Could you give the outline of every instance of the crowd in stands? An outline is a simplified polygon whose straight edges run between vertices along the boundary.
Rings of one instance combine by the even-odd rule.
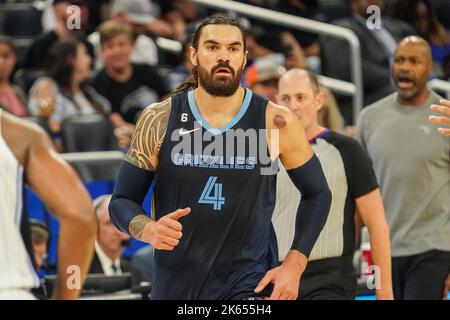
[[[75,114],[104,113],[109,116],[120,145],[126,147],[130,140],[137,118],[144,107],[165,97],[192,72],[189,58],[190,36],[199,19],[214,11],[187,0],[160,1],[156,0],[87,1],[82,0],[10,1],[2,0],[0,4],[4,9],[2,14],[8,17],[0,28],[0,78],[0,105],[18,116],[39,116],[47,121],[49,131],[56,137],[61,132],[61,122]],[[398,41],[408,35],[418,34],[431,44],[434,66],[433,77],[447,80],[450,76],[450,34],[447,30],[450,19],[440,12],[448,4],[438,0],[292,0],[288,1],[266,0],[242,0],[248,4],[349,28],[355,32],[361,44],[364,103],[365,106],[394,91],[390,75],[393,51]],[[248,62],[242,82],[259,93],[276,88],[277,78],[264,80],[268,76],[260,74],[262,69],[281,68],[288,70],[295,67],[306,68],[316,73],[347,81],[351,81],[350,70],[349,47],[344,41],[274,25],[260,20],[242,17],[241,22],[247,29]],[[322,111],[324,124],[340,131],[354,123],[351,110],[351,99],[325,89],[327,97],[326,108]],[[29,5],[30,19],[39,13],[40,30],[31,35],[20,35],[19,22],[11,17],[15,11],[10,7],[15,3],[22,6]],[[367,7],[377,4],[382,14],[381,26],[375,29],[367,27],[366,20],[372,13]],[[19,38],[31,38],[31,43],[18,54],[15,45]],[[79,8],[75,29],[67,22],[73,18],[72,4]],[[273,90],[266,95],[273,100],[277,91]],[[30,81],[19,81],[31,75]]]

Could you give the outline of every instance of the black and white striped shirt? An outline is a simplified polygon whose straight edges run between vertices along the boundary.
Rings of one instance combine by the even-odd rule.
[[[355,249],[355,228],[354,219],[356,199],[378,188],[377,182],[370,159],[358,142],[353,139],[326,129],[310,142],[316,154],[319,158],[332,194],[332,202],[328,219],[310,255],[310,261],[329,258],[352,255]],[[284,259],[291,247],[294,235],[295,221],[298,206],[300,199],[300,194],[291,181],[284,168],[280,165],[280,170],[277,177],[277,193],[276,204],[272,220],[277,237],[279,256],[280,261]]]

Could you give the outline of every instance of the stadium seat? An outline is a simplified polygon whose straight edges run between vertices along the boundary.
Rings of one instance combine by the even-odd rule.
[[[35,81],[40,77],[44,75],[44,71],[39,69],[18,69],[14,74],[13,79],[13,83],[14,83],[19,86],[24,90],[24,92],[28,94],[29,91]]]
[[[41,17],[41,12],[34,8],[31,4],[23,3],[8,3],[6,4],[0,4],[0,32],[8,35],[12,37],[29,37],[38,35],[42,32]]]
[[[66,152],[107,151],[118,150],[116,139],[113,132],[113,128],[111,123],[107,116],[100,114],[90,114],[88,115],[75,115],[63,121],[61,125],[61,134],[65,153]]]
[[[12,41],[16,52],[18,65],[20,66],[22,63],[26,53],[32,44],[33,42],[33,38],[13,38]]]
[[[92,298],[96,297],[99,299],[107,297],[107,293],[122,292],[125,290],[131,292],[131,273],[124,273],[120,275],[112,275],[108,276],[103,274],[90,274],[86,277],[81,294],[84,299],[90,297]],[[57,277],[54,275],[50,275],[45,277],[45,282],[44,282],[49,299],[51,297],[56,284]],[[120,296],[116,298],[117,300]]]
[[[100,152],[88,152],[66,153],[61,153],[61,155],[77,172],[82,180],[85,182],[101,181],[108,182],[114,181],[125,154],[120,151],[102,151]]]

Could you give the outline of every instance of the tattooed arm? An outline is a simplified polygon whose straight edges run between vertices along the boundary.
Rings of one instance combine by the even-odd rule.
[[[164,216],[157,221],[150,219],[145,213],[141,206],[153,179],[154,172],[157,171],[159,151],[167,130],[172,100],[168,99],[158,104],[152,105],[145,110],[138,121],[129,151],[119,171],[114,192],[109,208],[112,222],[122,231],[141,241],[152,244],[156,250],[171,250],[178,245],[182,235],[182,228],[178,220],[185,215],[189,214],[190,208],[179,209]]]
[[[159,152],[162,142],[164,139],[168,124],[172,100],[168,99],[159,103],[153,104],[146,108],[142,113],[137,123],[132,139],[130,148],[119,170],[116,182],[114,193],[109,208],[112,221],[119,229],[137,239],[141,241],[144,227],[151,220],[145,213],[141,206],[147,192],[152,182],[154,173],[157,169]]]
[[[152,172],[156,171],[158,164],[158,157],[160,148],[166,133],[169,119],[171,104],[171,99],[168,99],[160,103],[151,105],[144,110],[137,123],[135,132],[132,139],[130,148],[124,160],[139,168]]]

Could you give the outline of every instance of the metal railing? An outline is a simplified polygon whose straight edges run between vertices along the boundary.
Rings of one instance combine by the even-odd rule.
[[[349,29],[338,26],[312,20],[274,11],[267,9],[254,6],[229,0],[192,0],[203,6],[234,12],[260,20],[283,26],[329,36],[347,41],[350,46],[350,53],[351,73],[351,78],[352,82],[348,82],[327,77],[321,76],[322,83],[334,91],[353,97],[353,118],[356,121],[358,114],[363,106],[363,90],[362,69],[360,47],[360,42],[354,32]]]
[[[95,180],[111,181],[115,180],[117,171],[126,153],[119,151],[102,151],[98,152],[87,152],[61,153],[60,156],[72,166],[77,172],[83,181],[97,181]]]
[[[94,163],[102,163],[105,161],[120,161],[124,159],[125,153],[120,151],[97,151],[93,152],[82,152],[64,153],[60,153],[60,156],[66,161],[72,164],[87,163],[89,164]]]
[[[428,85],[429,89],[433,90],[442,91],[446,92],[446,98],[449,99],[450,99],[450,82],[448,81],[441,80],[437,79],[434,79],[430,81],[429,80]]]

